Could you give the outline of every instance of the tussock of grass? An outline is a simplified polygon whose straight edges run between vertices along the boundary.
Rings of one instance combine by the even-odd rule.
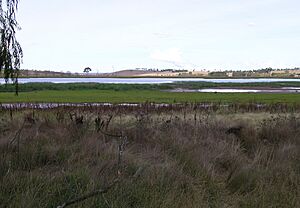
[[[114,179],[117,174],[118,140],[96,132],[94,119],[100,117],[109,132],[117,133],[121,131],[129,138],[123,157],[123,170],[120,183],[115,186],[104,195],[99,195],[75,205],[74,207],[107,207],[107,202],[112,207],[179,207],[295,207],[299,206],[300,178],[300,117],[296,114],[286,114],[267,116],[253,115],[229,116],[197,111],[193,112],[171,111],[148,113],[141,109],[134,114],[121,110],[103,111],[76,109],[65,110],[58,109],[34,112],[26,110],[17,112],[11,118],[8,112],[1,112],[0,133],[0,199],[2,207],[55,207],[68,200],[73,199],[105,185]],[[69,117],[74,113],[79,116],[83,116],[83,123],[77,123]],[[23,124],[25,117],[25,124],[16,142],[10,143]],[[238,126],[239,130],[229,134],[227,130]],[[133,177],[139,169],[139,177]],[[107,122],[112,114],[112,120]]]

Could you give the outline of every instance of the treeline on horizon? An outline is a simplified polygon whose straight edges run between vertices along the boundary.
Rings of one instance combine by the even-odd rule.
[[[27,69],[22,69],[20,70],[19,71],[19,77],[29,77],[50,76],[48,77],[55,76],[67,77],[76,76],[89,76],[97,74],[102,75],[109,74],[111,73],[99,73],[97,70],[96,74],[93,69],[90,73],[84,73],[84,71],[80,72],[82,73],[77,72],[65,71],[67,72],[62,71],[58,72],[58,71],[47,70]],[[266,68],[259,69],[245,70],[223,70],[221,69],[217,70],[217,69],[212,71],[208,70],[208,76],[226,76],[226,73],[234,73],[235,76],[242,76],[240,77],[247,75],[247,73],[262,73],[262,74],[274,72],[282,72],[286,71],[287,73],[290,71],[295,71],[300,70],[300,67],[290,68],[275,68],[270,67]],[[183,69],[172,69],[170,68],[166,69],[140,68],[132,69],[132,70],[154,72],[164,72],[183,73],[182,75],[189,72],[189,70]],[[3,77],[3,73],[0,73],[0,77]],[[124,70],[119,70],[122,71],[126,71]],[[204,71],[206,71],[205,68]],[[191,70],[194,71],[196,70]]]

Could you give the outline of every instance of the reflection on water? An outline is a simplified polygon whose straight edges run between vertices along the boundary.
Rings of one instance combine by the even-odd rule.
[[[194,92],[213,93],[298,93],[300,92],[300,88],[294,87],[296,88],[290,87],[285,87],[283,88],[279,88],[261,89],[248,89],[242,88],[244,89],[234,88],[216,88],[198,89],[194,89],[196,90],[190,89],[181,89],[169,90],[172,92]]]
[[[251,93],[249,92],[254,93],[260,92],[260,90],[248,89],[201,89],[197,91],[200,92],[213,92],[228,93],[248,93],[246,92]]]
[[[59,83],[109,83],[122,84],[120,83],[127,84],[158,84],[178,82],[202,82],[223,83],[256,83],[261,82],[259,83],[266,82],[300,82],[300,79],[284,79],[262,78],[239,79],[215,79],[193,78],[20,78],[18,83],[29,83],[36,82],[40,83],[44,82]],[[3,79],[0,79],[1,84],[5,83]]]

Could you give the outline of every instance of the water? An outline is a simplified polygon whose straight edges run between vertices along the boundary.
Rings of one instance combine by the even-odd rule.
[[[285,88],[273,89],[239,89],[231,88],[225,89],[211,88],[209,89],[201,89],[197,90],[197,92],[212,93],[212,92],[215,93],[296,93],[300,92],[300,90],[296,88],[284,89]]]
[[[194,89],[177,89],[167,90],[165,91],[174,92],[192,92],[211,93],[300,93],[300,88],[298,87],[283,87],[281,88],[254,88],[256,89],[250,88],[214,88]]]
[[[205,92],[209,93],[212,92],[227,93],[257,93],[261,91],[262,90],[246,89],[200,89],[196,91],[199,92]]]
[[[260,78],[238,79],[215,79],[193,78],[20,78],[18,83],[41,83],[45,82],[54,83],[103,83],[126,84],[160,84],[178,82],[201,82],[224,83],[253,83],[260,82],[258,83],[277,82],[300,82],[300,79],[288,79]],[[1,84],[5,83],[3,79],[0,79]]]

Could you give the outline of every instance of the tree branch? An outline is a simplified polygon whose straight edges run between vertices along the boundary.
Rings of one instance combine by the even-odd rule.
[[[56,208],[64,208],[76,203],[81,202],[85,200],[95,196],[99,194],[103,194],[106,193],[119,182],[119,178],[118,178],[114,180],[111,184],[104,188],[93,191],[88,194],[72,200],[70,201],[68,201],[61,205]]]

